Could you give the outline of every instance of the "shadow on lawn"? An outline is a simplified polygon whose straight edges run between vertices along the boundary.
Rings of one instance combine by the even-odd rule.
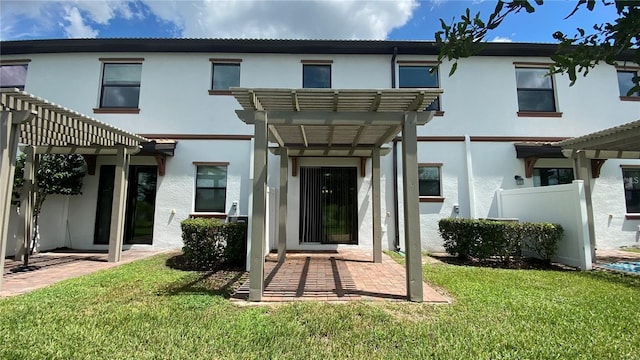
[[[506,269],[521,270],[539,270],[562,271],[578,271],[575,268],[560,264],[551,262],[551,263],[539,259],[531,258],[524,258],[516,261],[502,262],[497,259],[492,259],[480,260],[473,258],[464,258],[452,256],[439,256],[429,255],[432,257],[444,263],[452,265],[465,266]]]
[[[198,294],[220,296],[226,298],[230,298],[233,293],[239,288],[248,277],[247,272],[242,269],[234,268],[228,268],[221,264],[212,269],[204,271],[190,268],[183,255],[179,254],[167,259],[166,265],[171,268],[190,272],[196,275],[188,280],[174,283],[159,291],[159,295],[170,295]]]

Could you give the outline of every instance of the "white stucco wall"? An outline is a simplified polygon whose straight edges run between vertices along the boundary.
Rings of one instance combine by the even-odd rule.
[[[26,91],[133,132],[146,134],[189,135],[253,135],[253,128],[239,121],[234,112],[239,106],[232,96],[212,96],[207,93],[211,83],[211,58],[241,58],[241,87],[298,88],[302,86],[302,60],[332,60],[332,84],[334,88],[387,88],[391,86],[390,55],[339,55],[183,53],[131,53],[32,54],[28,69]],[[563,113],[561,118],[518,117],[514,62],[546,62],[550,59],[527,57],[475,57],[461,61],[454,77],[447,77],[451,64],[446,61],[440,65],[441,108],[445,113],[418,129],[418,136],[489,136],[506,138],[492,141],[471,141],[472,182],[476,217],[496,216],[495,190],[515,188],[514,174],[524,176],[524,162],[515,157],[514,137],[567,137],[580,135],[640,118],[640,102],[620,102],[615,67],[601,65],[571,87],[566,76],[554,75],[554,84],[558,110]],[[246,140],[179,140],[174,157],[167,158],[167,175],[158,178],[153,248],[181,247],[179,223],[193,211],[195,162],[229,162],[227,198],[227,210],[235,200],[239,205],[238,214],[249,213],[251,141]],[[443,250],[437,229],[437,220],[453,215],[454,204],[460,204],[460,216],[469,217],[470,207],[465,145],[464,141],[419,141],[418,162],[442,162],[443,203],[420,203],[421,238],[423,249],[433,251]],[[638,243],[638,220],[626,220],[620,164],[640,164],[636,161],[608,160],[603,167],[601,177],[595,181],[593,198],[598,246],[606,248]],[[94,248],[93,239],[99,174],[85,177],[84,195],[69,197],[67,207],[63,199],[50,199],[45,211],[49,213],[41,226],[48,229],[42,245]],[[139,114],[94,114],[92,109],[98,106],[102,65],[98,58],[143,58]],[[391,249],[395,237],[392,170],[393,154],[381,158],[383,246]],[[361,247],[371,247],[370,161],[367,161],[367,176],[358,180],[358,200]],[[290,248],[298,247],[299,178],[290,178],[288,231]],[[307,164],[359,166],[359,159],[300,159],[299,166]],[[279,158],[269,155],[269,186],[278,188]],[[537,166],[571,166],[569,160],[543,160]],[[402,231],[402,179],[399,179],[400,244],[404,241]],[[437,60],[432,56],[398,55],[397,60]],[[156,165],[153,157],[134,157],[131,164]],[[97,172],[103,164],[114,163],[109,157],[99,157]],[[14,55],[2,59],[23,59],[28,56]],[[524,187],[533,186],[532,179],[525,179]],[[399,177],[402,163],[399,153]]]

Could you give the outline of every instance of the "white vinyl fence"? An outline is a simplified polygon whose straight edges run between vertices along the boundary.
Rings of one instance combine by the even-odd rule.
[[[517,218],[522,222],[546,222],[562,224],[564,231],[564,237],[559,244],[558,251],[553,261],[589,271],[592,267],[591,251],[587,218],[587,210],[583,180],[575,180],[571,184],[508,190],[499,189],[497,193],[497,200],[499,217],[508,218]]]

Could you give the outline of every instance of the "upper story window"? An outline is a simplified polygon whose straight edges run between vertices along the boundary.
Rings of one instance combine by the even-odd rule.
[[[398,72],[399,88],[439,88],[439,77],[437,64],[429,65],[422,65],[415,63],[402,64],[399,60],[399,67]],[[440,99],[439,97],[433,101],[425,110],[430,111],[440,111]]]
[[[553,77],[547,74],[549,70],[545,67],[519,67],[515,68],[516,74],[517,94],[519,111],[518,116],[561,116],[561,113],[557,113],[553,80]]]
[[[17,88],[20,90],[24,90],[26,81],[27,69],[28,65],[25,63],[17,64],[12,62],[8,64],[0,63],[0,87],[5,88]]]
[[[212,63],[212,85],[209,94],[213,95],[224,94],[230,94],[230,88],[240,86],[240,67],[241,59],[209,59]]]
[[[534,168],[533,178],[534,186],[547,186],[563,184],[567,184],[571,183],[574,179],[574,174],[572,168]]]
[[[101,91],[99,109],[94,109],[94,112],[127,112],[138,113],[141,81],[142,59],[101,59],[103,62],[103,69]]]
[[[441,177],[441,163],[428,163],[424,164],[419,164],[418,166],[419,194],[421,202],[441,202],[445,199],[442,198]]]
[[[303,60],[303,88],[331,88],[331,68],[332,60],[323,60],[315,61]]]
[[[640,82],[640,76],[638,71],[636,70],[619,69],[617,72],[617,76],[620,96],[621,100],[640,100],[640,90],[637,90],[629,94],[629,91],[633,89],[638,87]]]
[[[196,164],[196,177],[195,204],[194,208],[195,212],[209,212],[224,213],[226,204],[227,169],[228,163],[203,163],[201,164]]]

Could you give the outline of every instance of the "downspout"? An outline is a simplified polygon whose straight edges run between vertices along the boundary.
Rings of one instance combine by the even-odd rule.
[[[393,156],[393,184],[394,218],[394,247],[396,251],[400,251],[399,223],[399,204],[398,181],[398,142],[397,138],[393,140],[393,148],[392,152]],[[396,60],[398,48],[394,47],[391,59],[391,87],[396,89]]]
[[[474,185],[473,169],[472,164],[471,143],[469,134],[464,136],[466,161],[467,179],[468,190],[469,202],[469,218],[472,219],[476,218],[475,194]]]

